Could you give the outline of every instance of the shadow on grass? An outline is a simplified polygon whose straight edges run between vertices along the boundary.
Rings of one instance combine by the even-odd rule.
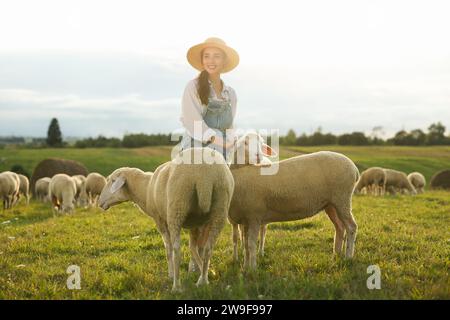
[[[300,223],[274,223],[269,225],[267,229],[274,230],[294,231],[296,231],[304,229],[308,229],[313,228],[317,226],[317,224],[312,222],[302,222]]]

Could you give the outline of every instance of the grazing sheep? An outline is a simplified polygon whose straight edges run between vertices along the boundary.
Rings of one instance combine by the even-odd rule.
[[[418,172],[411,172],[407,177],[410,182],[414,187],[418,193],[422,193],[424,192],[424,188],[426,184],[426,180],[423,174],[422,174]]]
[[[45,203],[46,202],[50,200],[49,195],[49,185],[51,180],[52,179],[48,177],[44,177],[37,180],[35,186],[35,194],[37,199]]]
[[[302,219],[313,216],[324,209],[335,226],[334,253],[341,254],[344,237],[346,231],[346,257],[351,258],[354,254],[354,246],[357,230],[357,226],[351,211],[351,205],[354,188],[359,176],[359,171],[353,162],[342,154],[326,151],[309,154],[298,156],[273,163],[279,167],[277,173],[273,175],[261,175],[261,165],[232,165],[231,169],[235,182],[235,188],[229,212],[229,219],[233,224],[244,224],[244,240],[245,252],[244,267],[256,268],[256,244],[261,225],[273,222],[290,221]]]
[[[3,210],[12,208],[13,204],[18,200],[19,196],[20,180],[17,174],[13,172],[9,171],[4,172],[0,173],[0,196],[3,200]]]
[[[107,182],[105,177],[98,173],[93,172],[95,173],[90,173],[86,178],[85,187],[83,193],[87,194],[88,204],[90,206],[97,206],[97,204],[98,198]]]
[[[417,194],[417,193],[414,187],[410,182],[407,177],[407,175],[403,172],[391,169],[384,169],[384,170],[386,174],[386,191],[390,193],[391,194],[396,194],[396,190],[398,190],[402,191],[402,190],[406,189],[409,194]]]
[[[18,175],[20,182],[19,193],[25,196],[26,200],[26,203],[28,206],[30,197],[29,190],[29,181],[27,177],[21,174],[18,174]]]
[[[383,195],[385,190],[386,178],[386,174],[383,168],[377,167],[371,167],[362,172],[357,184],[355,188],[355,193],[360,193],[363,188],[366,188],[367,192],[376,195]]]
[[[71,177],[75,180],[77,191],[75,196],[76,204],[79,206],[86,206],[88,201],[88,198],[86,193],[85,190],[86,177],[82,175],[75,175]]]
[[[432,177],[430,181],[430,187],[433,189],[443,189],[450,190],[450,170],[446,169],[435,173]]]
[[[110,175],[99,199],[99,206],[106,210],[111,206],[121,202],[131,200],[139,205],[147,214],[153,218],[164,241],[168,261],[169,277],[173,278],[173,291],[181,290],[181,283],[179,273],[181,240],[180,235],[182,228],[190,229],[190,247],[191,253],[201,273],[196,285],[208,284],[208,270],[213,247],[226,221],[234,186],[233,178],[223,156],[219,153],[209,148],[190,148],[182,151],[173,160],[158,166],[146,187],[145,177],[134,169],[118,169]],[[195,164],[191,164],[181,161],[189,156],[203,159],[207,157],[213,162]],[[146,201],[142,200],[145,190],[147,194]],[[204,249],[199,253],[198,248]],[[141,177],[138,183],[137,176]]]
[[[35,191],[35,184],[37,180],[43,177],[53,177],[55,174],[64,173],[70,176],[81,174],[80,175],[88,176],[88,171],[84,165],[79,162],[72,160],[63,159],[55,158],[49,158],[43,160],[37,164],[33,172],[30,182],[30,190]]]
[[[62,212],[72,212],[74,208],[75,199],[76,191],[76,184],[74,180],[70,176],[66,174],[55,174],[51,179],[49,186],[49,196],[52,202],[53,206],[57,211]]]

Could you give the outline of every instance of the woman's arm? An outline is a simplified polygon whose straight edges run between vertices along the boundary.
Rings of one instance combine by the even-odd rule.
[[[186,129],[191,137],[195,139],[204,143],[210,142],[212,137],[217,134],[210,128],[207,125],[204,121],[201,112],[203,107],[197,95],[197,89],[194,80],[191,80],[187,85],[184,91],[182,102],[182,113],[180,119],[183,125]]]

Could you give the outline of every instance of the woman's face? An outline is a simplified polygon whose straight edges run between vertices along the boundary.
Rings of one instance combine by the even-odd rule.
[[[205,48],[202,53],[202,63],[205,70],[210,74],[216,74],[221,73],[224,67],[226,58],[225,55],[222,50],[212,47],[210,48]]]

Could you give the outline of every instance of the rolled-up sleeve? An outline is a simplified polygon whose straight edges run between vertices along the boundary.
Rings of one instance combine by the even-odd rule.
[[[196,140],[201,141],[205,143],[211,139],[211,137],[215,135],[215,133],[204,121],[202,115],[202,106],[199,98],[198,98],[196,85],[194,80],[191,80],[187,85],[184,91],[182,102],[182,110],[180,120],[182,124],[187,131],[190,136]],[[195,126],[198,129],[194,130]]]

